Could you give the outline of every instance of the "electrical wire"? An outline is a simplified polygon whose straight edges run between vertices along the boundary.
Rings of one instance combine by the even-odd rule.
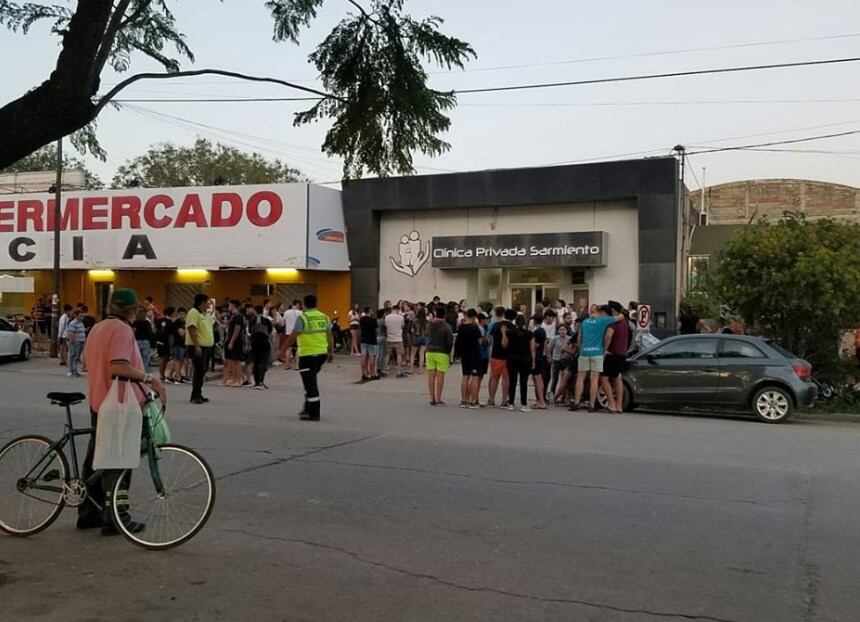
[[[741,145],[712,148],[704,148],[698,151],[691,151],[686,154],[690,156],[728,151],[748,150],[749,149],[791,144],[836,138],[841,137],[860,134],[860,129],[842,132],[794,139],[747,145]]]

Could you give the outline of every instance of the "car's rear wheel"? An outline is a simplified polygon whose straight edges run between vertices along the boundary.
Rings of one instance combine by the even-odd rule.
[[[25,341],[22,345],[19,354],[19,358],[22,362],[28,360],[31,354],[31,344],[29,341]]]
[[[756,393],[752,401],[752,408],[754,413],[759,420],[768,423],[778,423],[786,421],[791,415],[793,411],[793,400],[790,394],[784,389],[774,386],[769,386],[761,389]]]

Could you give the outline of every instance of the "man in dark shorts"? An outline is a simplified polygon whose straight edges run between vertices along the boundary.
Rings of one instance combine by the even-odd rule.
[[[483,335],[478,323],[478,312],[474,309],[468,309],[464,320],[458,328],[454,345],[454,356],[460,358],[462,366],[461,397],[460,408],[478,408],[478,394],[479,380],[482,365],[481,354],[481,343]]]
[[[159,360],[159,372],[162,383],[166,381],[166,370],[172,354],[172,336],[174,331],[173,320],[175,313],[175,308],[169,305],[164,311],[164,315],[156,320],[156,347]]]
[[[379,355],[379,350],[377,342],[377,331],[378,325],[376,317],[370,306],[366,306],[363,312],[358,319],[357,332],[359,343],[355,347],[360,349],[361,357],[361,382],[379,379],[380,377],[377,373],[377,358]]]
[[[495,395],[501,380],[502,396],[501,407],[507,407],[507,399],[509,378],[507,368],[508,353],[502,346],[502,326],[506,326],[509,331],[513,329],[513,322],[517,314],[515,310],[497,306],[494,310],[495,320],[490,331],[491,344],[490,363],[490,377],[488,386],[489,396],[487,406],[495,406]]]
[[[232,387],[241,386],[243,381],[242,363],[244,358],[245,332],[246,332],[244,315],[239,312],[240,304],[238,300],[230,300],[228,304],[228,323],[225,341],[225,352],[224,385]]]
[[[626,321],[618,321],[611,325],[607,330],[605,338],[607,344],[604,356],[603,371],[600,375],[600,383],[605,396],[615,398],[609,400],[610,412],[623,413],[624,384],[621,375],[625,369],[629,340],[629,327]],[[617,318],[623,315],[623,308],[621,304],[615,301],[609,301],[612,316]]]
[[[543,323],[539,323],[533,332],[535,343],[535,364],[531,372],[532,379],[535,391],[536,403],[535,407],[540,410],[547,410],[547,404],[545,399],[546,381],[546,373],[549,368],[546,355],[547,341],[547,333]]]

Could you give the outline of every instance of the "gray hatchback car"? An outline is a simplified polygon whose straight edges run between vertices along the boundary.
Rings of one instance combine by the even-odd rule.
[[[625,410],[637,407],[703,410],[724,410],[752,412],[759,420],[770,423],[786,422],[796,408],[811,405],[817,398],[817,389],[811,380],[811,365],[775,344],[762,338],[727,334],[698,334],[671,337],[639,353],[630,359],[624,375],[625,387]]]

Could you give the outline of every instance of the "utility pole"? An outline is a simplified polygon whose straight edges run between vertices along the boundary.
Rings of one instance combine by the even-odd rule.
[[[705,202],[706,174],[706,167],[702,166],[702,177],[701,198],[701,202],[700,206],[701,210],[701,213],[705,215],[704,222],[705,224],[709,224],[708,221],[708,213]]]
[[[51,338],[50,353],[52,357],[58,357],[58,347],[59,335],[58,335],[61,282],[60,261],[60,232],[63,160],[63,148],[62,137],[57,142],[57,150],[55,192],[54,223],[53,232],[54,236],[53,263],[53,288],[51,304],[51,328],[50,332]]]

